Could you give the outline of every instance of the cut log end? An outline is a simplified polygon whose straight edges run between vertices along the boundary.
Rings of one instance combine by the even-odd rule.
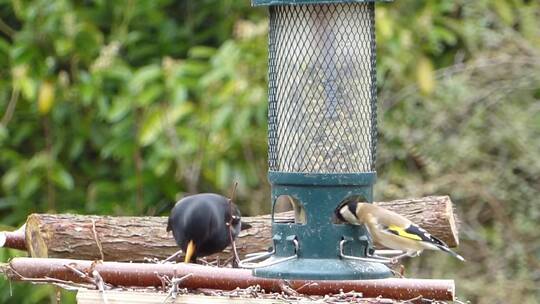
[[[454,215],[455,213],[453,205],[449,197],[447,196],[446,195],[447,200],[445,202],[445,216],[448,220],[448,222],[450,227],[450,231],[454,237],[452,239],[454,242],[448,245],[451,247],[455,247],[459,246],[458,226]]]
[[[40,214],[31,214],[27,219],[25,232],[26,244],[28,253],[32,257],[47,258],[48,254],[47,241],[43,238],[47,237],[46,233],[42,233],[41,229],[40,220]]]

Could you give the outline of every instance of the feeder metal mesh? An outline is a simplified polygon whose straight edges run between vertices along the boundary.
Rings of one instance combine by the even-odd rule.
[[[272,171],[318,173],[350,173],[374,171],[376,140],[376,97],[374,3],[364,3],[270,6],[269,59],[269,166]]]

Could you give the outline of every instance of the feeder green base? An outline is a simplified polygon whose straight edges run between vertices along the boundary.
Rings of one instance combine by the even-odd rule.
[[[260,277],[290,279],[336,280],[380,279],[390,277],[392,272],[383,264],[350,259],[342,256],[365,257],[367,252],[371,245],[366,229],[362,226],[351,225],[334,221],[334,214],[336,207],[345,200],[356,199],[367,202],[372,202],[372,186],[376,177],[375,172],[355,173],[296,173],[269,171],[269,179],[272,185],[272,201],[273,211],[278,198],[285,195],[295,201],[295,214],[305,214],[305,222],[281,223],[275,221],[273,212],[272,238],[274,250],[274,256],[261,263],[269,266],[254,268],[253,274]],[[269,265],[275,260],[275,265]]]
[[[254,269],[253,272],[255,276],[267,278],[292,279],[325,280],[348,280],[371,279],[378,279],[387,278],[392,276],[390,269],[383,264],[349,260],[327,259],[298,259],[281,263],[266,267]],[[275,258],[271,258],[270,261]]]

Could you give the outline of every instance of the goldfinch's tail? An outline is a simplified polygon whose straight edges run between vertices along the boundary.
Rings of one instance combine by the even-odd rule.
[[[437,246],[440,250],[445,252],[453,256],[461,261],[465,261],[465,259],[460,255],[456,253],[447,247],[445,246]]]

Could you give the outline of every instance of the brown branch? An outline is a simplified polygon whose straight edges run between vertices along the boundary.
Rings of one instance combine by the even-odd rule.
[[[26,250],[25,233],[25,224],[18,229],[14,231],[10,231],[0,232],[0,247],[22,250]]]
[[[193,274],[182,281],[182,286],[190,289],[205,288],[225,290],[243,289],[258,285],[267,292],[281,292],[280,280],[274,279],[261,278],[252,276],[251,270],[213,267],[185,263],[175,264],[154,264],[132,263],[105,262],[94,265],[94,270],[99,272],[104,282],[115,286],[162,287],[162,282],[158,276],[181,277]],[[288,281],[289,286],[298,292],[308,295],[321,295],[343,293],[354,291],[362,293],[363,297],[372,298],[379,297],[406,300],[421,296],[426,299],[443,300],[454,300],[455,288],[453,280],[401,279],[392,278],[376,280],[348,280],[338,281],[322,280],[318,281],[300,280],[294,280]],[[85,281],[79,275],[67,269],[64,265],[71,265],[83,273],[88,273],[93,261],[58,259],[24,258],[14,258],[5,267],[4,271],[8,278],[16,281],[22,276],[29,278],[42,278],[46,277],[78,283]]]

